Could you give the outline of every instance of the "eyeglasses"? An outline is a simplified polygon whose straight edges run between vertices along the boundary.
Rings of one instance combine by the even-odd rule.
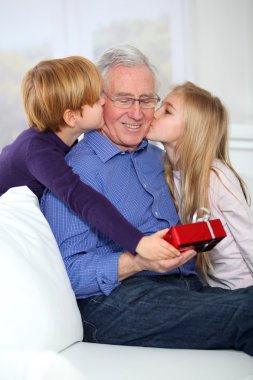
[[[121,95],[123,96],[109,96],[107,93],[103,92],[106,97],[113,102],[116,107],[121,108],[125,108],[125,109],[129,108],[134,105],[135,101],[139,102],[140,107],[146,109],[150,109],[155,108],[160,101],[160,97],[158,96],[148,97],[150,96],[142,96],[138,99],[137,99],[127,96]]]

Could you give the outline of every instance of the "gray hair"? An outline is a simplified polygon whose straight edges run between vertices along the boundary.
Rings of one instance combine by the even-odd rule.
[[[105,86],[107,83],[107,76],[109,71],[112,67],[119,66],[125,66],[129,67],[140,66],[146,66],[150,71],[154,79],[155,87],[157,91],[158,87],[158,82],[157,71],[154,65],[152,65],[148,59],[140,50],[133,46],[129,45],[125,45],[117,45],[106,49],[98,59],[96,64],[102,75]]]

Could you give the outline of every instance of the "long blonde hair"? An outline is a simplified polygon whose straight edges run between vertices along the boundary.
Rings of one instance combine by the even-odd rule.
[[[219,178],[219,176],[213,167],[214,160],[218,159],[232,171],[239,181],[246,200],[249,202],[249,198],[246,186],[241,178],[232,166],[229,158],[228,139],[228,114],[224,106],[218,97],[190,82],[186,82],[172,88],[170,94],[175,94],[181,96],[183,100],[183,116],[184,132],[178,143],[176,148],[177,166],[181,174],[181,205],[176,203],[182,223],[187,223],[191,222],[195,211],[202,207],[209,208],[208,190],[209,186],[211,169]],[[176,200],[174,189],[173,172],[172,164],[166,154],[165,165],[165,175],[173,196]],[[207,269],[210,265],[207,254],[202,254],[197,256],[197,265],[205,276]]]

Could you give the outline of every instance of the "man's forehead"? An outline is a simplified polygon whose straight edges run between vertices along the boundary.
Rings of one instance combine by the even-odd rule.
[[[154,93],[155,89],[155,85],[153,76],[151,72],[147,66],[133,66],[129,67],[120,65],[122,66],[113,66],[108,73],[107,89],[108,89],[114,93],[123,93],[135,95],[136,94],[150,94]]]

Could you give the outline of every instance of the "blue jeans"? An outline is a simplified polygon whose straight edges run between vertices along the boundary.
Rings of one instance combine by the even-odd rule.
[[[108,296],[101,295],[78,300],[83,322],[85,341],[110,344],[170,348],[193,349],[233,349],[243,351],[253,356],[253,286],[243,289],[233,290],[226,290],[219,288],[203,287],[196,276],[183,277],[173,276],[136,276],[125,280]]]

